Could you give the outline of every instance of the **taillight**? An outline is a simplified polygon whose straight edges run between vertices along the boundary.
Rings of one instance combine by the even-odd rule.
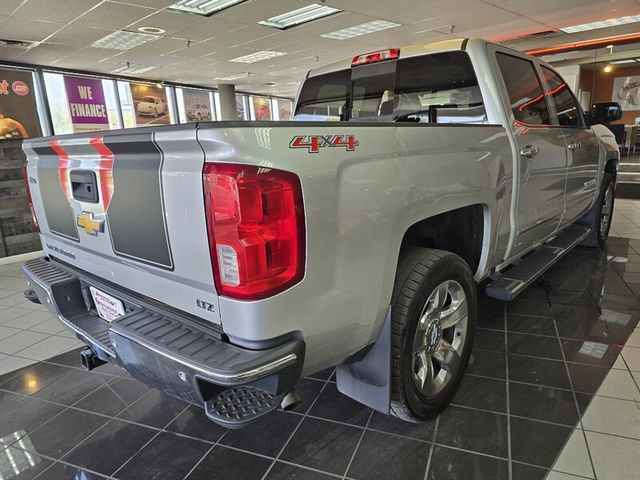
[[[219,294],[235,298],[251,300],[266,298],[282,291],[301,280],[304,274],[305,250],[305,231],[301,184],[299,178],[293,173],[272,169],[237,164],[206,164],[203,173],[205,204],[210,249],[216,285]]]
[[[23,169],[23,175],[25,183],[26,189],[26,195],[33,222],[34,226],[39,233],[40,229],[39,226],[33,205],[32,198],[30,190],[30,185],[29,178],[27,170],[27,163],[25,162]]]
[[[398,59],[400,54],[400,48],[392,48],[388,49],[359,55],[354,57],[352,61],[351,66],[356,66],[368,64],[375,63],[387,60]]]

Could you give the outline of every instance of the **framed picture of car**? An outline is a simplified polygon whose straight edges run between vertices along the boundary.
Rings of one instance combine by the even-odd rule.
[[[169,108],[166,93],[164,88],[153,85],[137,83],[130,83],[137,125],[152,124],[170,124]]]
[[[210,121],[214,119],[214,114],[210,99],[209,92],[201,90],[189,89],[183,89],[182,94],[184,105],[184,116],[187,122],[191,122]]]

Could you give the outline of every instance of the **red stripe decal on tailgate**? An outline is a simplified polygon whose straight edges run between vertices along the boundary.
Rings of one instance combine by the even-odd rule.
[[[114,154],[104,143],[103,137],[91,137],[90,143],[101,156],[99,167],[100,186],[101,196],[104,209],[106,212],[114,192],[113,173]]]
[[[70,162],[68,154],[59,144],[58,140],[52,139],[50,143],[51,148],[57,153],[59,158],[58,163],[58,177],[60,186],[65,196],[71,204],[73,196],[72,198],[71,184],[69,176],[69,164]]]

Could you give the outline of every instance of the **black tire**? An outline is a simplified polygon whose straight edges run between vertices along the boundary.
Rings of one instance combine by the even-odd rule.
[[[470,268],[462,258],[450,252],[424,248],[411,248],[402,254],[398,267],[392,302],[392,328],[391,351],[392,359],[391,382],[391,414],[406,421],[419,422],[435,417],[447,406],[454,394],[462,378],[469,359],[477,317],[477,306],[476,285]],[[430,296],[440,284],[451,280],[457,282],[462,288],[466,297],[468,311],[467,316],[467,332],[462,344],[457,371],[453,373],[445,387],[438,393],[430,397],[425,397],[415,384],[414,378],[414,339],[420,316]]]
[[[614,210],[615,194],[615,175],[605,171],[600,190],[595,204],[580,223],[589,226],[592,230],[589,236],[584,239],[581,245],[589,247],[602,247],[608,237]],[[612,191],[609,209],[610,210],[607,225],[603,228],[602,224],[604,219],[603,212],[603,208],[608,190]]]

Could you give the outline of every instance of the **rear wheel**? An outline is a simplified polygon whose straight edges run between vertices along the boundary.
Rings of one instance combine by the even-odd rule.
[[[611,226],[611,223],[614,210],[615,192],[615,177],[612,173],[605,172],[599,194],[595,204],[585,218],[586,222],[584,222],[592,228],[591,234],[583,241],[583,246],[596,247],[602,247],[608,237]]]
[[[458,256],[452,253],[438,250],[415,248],[404,254],[399,266],[392,309],[392,385],[391,414],[406,420],[416,422],[432,418],[448,405],[458,386],[469,358],[477,314],[476,286],[468,265]]]

